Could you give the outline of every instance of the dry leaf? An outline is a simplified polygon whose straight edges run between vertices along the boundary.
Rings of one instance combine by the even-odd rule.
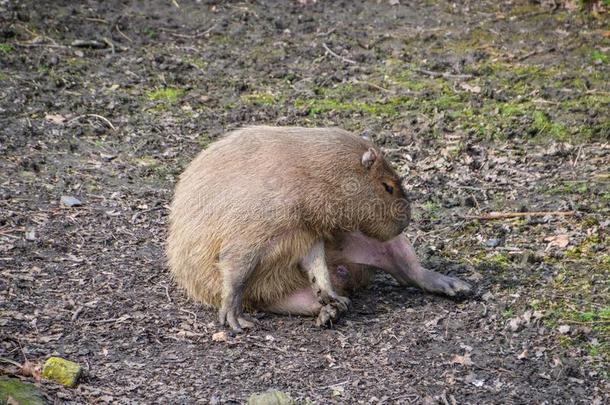
[[[467,353],[463,356],[455,354],[451,360],[451,364],[460,364],[467,367],[473,365],[473,363],[468,353]]]
[[[517,355],[518,360],[527,359],[529,353],[527,349],[526,349],[521,352],[521,353]]]
[[[515,332],[518,330],[521,323],[521,319],[519,317],[515,317],[515,318],[510,319],[508,323],[509,327],[511,330],[511,331]]]
[[[41,379],[41,366],[35,363],[29,361],[25,361],[25,363],[21,366],[20,371],[19,373],[23,376],[28,377],[32,377],[37,381]]]
[[[66,117],[58,114],[46,114],[45,117],[46,120],[56,124],[58,124],[62,123],[66,121]]]
[[[570,326],[568,325],[562,325],[558,327],[558,329],[559,333],[563,334],[567,334],[570,330]]]
[[[440,317],[436,317],[429,321],[425,323],[425,326],[428,328],[432,328],[436,326],[440,320],[444,318],[444,316],[438,316]]]
[[[565,0],[563,4],[564,8],[569,11],[575,11],[579,10],[580,6],[579,2],[574,0]]]
[[[470,85],[466,83],[461,83],[460,86],[463,89],[472,93],[473,93],[477,94],[481,92],[481,87],[477,85],[473,86]]]
[[[558,247],[562,249],[568,246],[570,241],[568,235],[566,234],[560,234],[558,235],[554,235],[556,236],[546,238],[545,241],[549,242],[547,248],[547,249],[554,246]]]
[[[226,342],[228,339],[228,334],[224,331],[219,331],[221,332],[217,332],[212,335],[212,341],[217,342]]]

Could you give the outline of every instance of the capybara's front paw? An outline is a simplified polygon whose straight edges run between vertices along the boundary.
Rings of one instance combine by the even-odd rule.
[[[319,312],[318,317],[315,324],[319,327],[324,326],[338,319],[342,313],[346,312],[350,303],[349,298],[341,296],[336,296],[327,303],[328,304],[323,305]]]
[[[320,311],[316,320],[316,326],[320,327],[325,326],[334,320],[338,319],[339,313],[336,307],[329,304],[322,307]]]
[[[342,311],[346,311],[350,303],[349,298],[339,295],[332,291],[318,290],[318,294],[317,292],[319,302],[324,306],[330,304],[332,304],[338,308]]]
[[[219,321],[222,327],[228,325],[234,332],[239,333],[243,332],[243,328],[252,328],[255,326],[254,319],[232,308],[224,308],[224,307],[219,310]]]

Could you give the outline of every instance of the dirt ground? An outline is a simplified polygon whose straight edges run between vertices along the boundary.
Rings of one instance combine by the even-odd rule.
[[[251,394],[273,388],[287,392],[296,400],[317,403],[536,404],[610,404],[610,188],[610,108],[608,14],[599,8],[583,12],[557,2],[495,1],[399,1],[320,1],[306,6],[294,1],[16,1],[0,1],[0,356],[21,363],[56,355],[81,363],[87,372],[76,389],[67,389],[47,381],[36,382],[49,401],[59,403],[243,403]],[[187,300],[168,275],[163,250],[169,204],[176,178],[192,157],[226,130],[253,123],[281,125],[340,126],[358,133],[369,133],[406,179],[416,216],[407,232],[427,267],[459,276],[477,286],[475,297],[459,302],[400,287],[390,278],[379,274],[372,287],[354,297],[352,310],[331,329],[317,329],[312,319],[255,314],[261,324],[253,331],[214,343],[216,313]],[[474,218],[489,212],[567,212],[488,220]],[[17,375],[14,366],[0,362],[0,374]],[[62,196],[77,198],[82,204],[70,207],[60,202]]]

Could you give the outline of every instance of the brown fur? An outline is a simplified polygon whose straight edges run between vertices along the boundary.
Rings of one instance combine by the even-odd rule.
[[[181,176],[176,188],[170,216],[170,229],[167,247],[170,268],[177,282],[187,290],[189,296],[210,306],[219,307],[223,289],[222,256],[250,256],[258,264],[245,286],[244,303],[245,308],[262,308],[299,289],[309,286],[310,282],[304,272],[300,271],[298,263],[315,241],[323,239],[327,242],[327,259],[331,272],[334,265],[333,244],[342,232],[359,230],[371,237],[386,240],[399,234],[408,221],[408,206],[397,175],[370,142],[341,129],[250,127],[230,133],[199,154]],[[349,266],[354,273],[343,290],[350,290],[366,283],[371,274],[362,266]],[[379,156],[368,170],[362,163],[362,157],[371,147]],[[384,181],[396,190],[392,196],[385,190]],[[398,218],[389,210],[398,207],[402,217]]]

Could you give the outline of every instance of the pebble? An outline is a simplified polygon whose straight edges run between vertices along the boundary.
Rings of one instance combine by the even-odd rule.
[[[74,207],[81,206],[82,202],[78,199],[72,196],[62,196],[60,200],[61,204],[68,207]]]

